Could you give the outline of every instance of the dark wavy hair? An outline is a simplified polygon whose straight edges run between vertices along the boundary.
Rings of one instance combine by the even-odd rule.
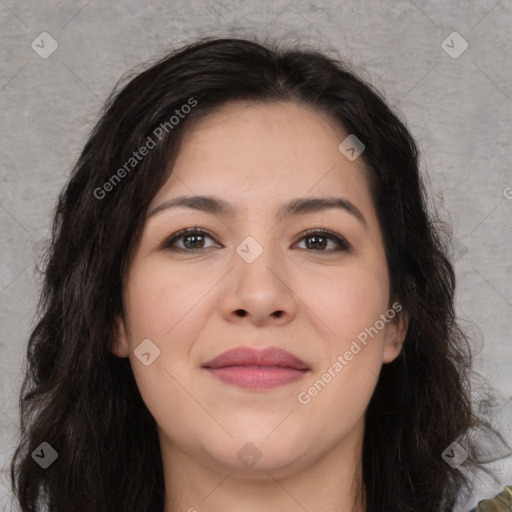
[[[231,101],[271,102],[286,101],[307,105],[327,115],[347,132],[356,135],[367,147],[361,157],[369,172],[369,184],[383,234],[390,279],[391,298],[400,301],[410,321],[401,356],[383,368],[366,412],[362,462],[363,484],[359,491],[365,499],[368,512],[437,512],[450,510],[462,488],[472,487],[467,475],[444,462],[441,454],[453,441],[465,439],[464,446],[470,455],[464,467],[481,468],[467,432],[484,422],[471,404],[471,353],[468,340],[456,319],[454,308],[455,275],[449,256],[449,232],[430,209],[419,169],[419,149],[405,125],[387,105],[381,94],[352,71],[346,63],[305,46],[291,48],[241,39],[209,37],[183,47],[120,81],[106,102],[101,118],[93,129],[57,205],[52,232],[44,262],[44,279],[36,324],[29,338],[26,371],[20,397],[21,437],[11,463],[11,484],[23,512],[35,511],[44,503],[51,512],[163,511],[164,478],[156,424],[142,400],[128,361],[110,353],[116,334],[115,319],[123,314],[122,292],[131,257],[139,241],[150,201],[169,177],[183,137],[194,122]],[[44,470],[30,456],[41,442],[48,442],[58,453],[57,461]],[[112,177],[150,137],[156,145],[117,181]],[[197,104],[176,124],[168,121],[193,99]],[[160,126],[168,126],[164,137],[154,137]]]

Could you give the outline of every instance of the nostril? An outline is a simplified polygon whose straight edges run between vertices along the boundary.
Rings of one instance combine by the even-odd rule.
[[[246,311],[244,310],[237,310],[236,313],[238,316],[242,317],[246,316]]]

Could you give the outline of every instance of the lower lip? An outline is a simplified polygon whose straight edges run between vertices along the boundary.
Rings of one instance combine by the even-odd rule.
[[[288,367],[268,366],[228,366],[230,367],[212,368],[207,368],[213,375],[225,383],[235,385],[244,389],[250,389],[254,390],[263,389],[271,389],[276,387],[294,382],[303,378],[307,370],[299,370]]]

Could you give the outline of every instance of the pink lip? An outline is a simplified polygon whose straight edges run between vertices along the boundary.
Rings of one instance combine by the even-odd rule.
[[[205,363],[202,367],[207,369],[216,377],[225,383],[232,384],[245,389],[269,389],[301,379],[309,369],[307,363],[287,351],[274,347],[261,350],[245,347],[240,347],[228,351]]]

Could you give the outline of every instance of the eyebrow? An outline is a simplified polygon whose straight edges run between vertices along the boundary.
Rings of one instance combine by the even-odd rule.
[[[287,216],[318,212],[333,208],[337,208],[342,209],[356,217],[366,228],[368,226],[362,213],[353,203],[346,199],[338,197],[321,197],[319,198],[302,198],[294,199],[286,203],[279,208],[276,216],[280,220]],[[238,209],[232,204],[224,200],[214,196],[180,196],[164,202],[152,210],[148,217],[148,219],[167,209],[179,207],[189,208],[215,215],[232,216],[238,213]]]

